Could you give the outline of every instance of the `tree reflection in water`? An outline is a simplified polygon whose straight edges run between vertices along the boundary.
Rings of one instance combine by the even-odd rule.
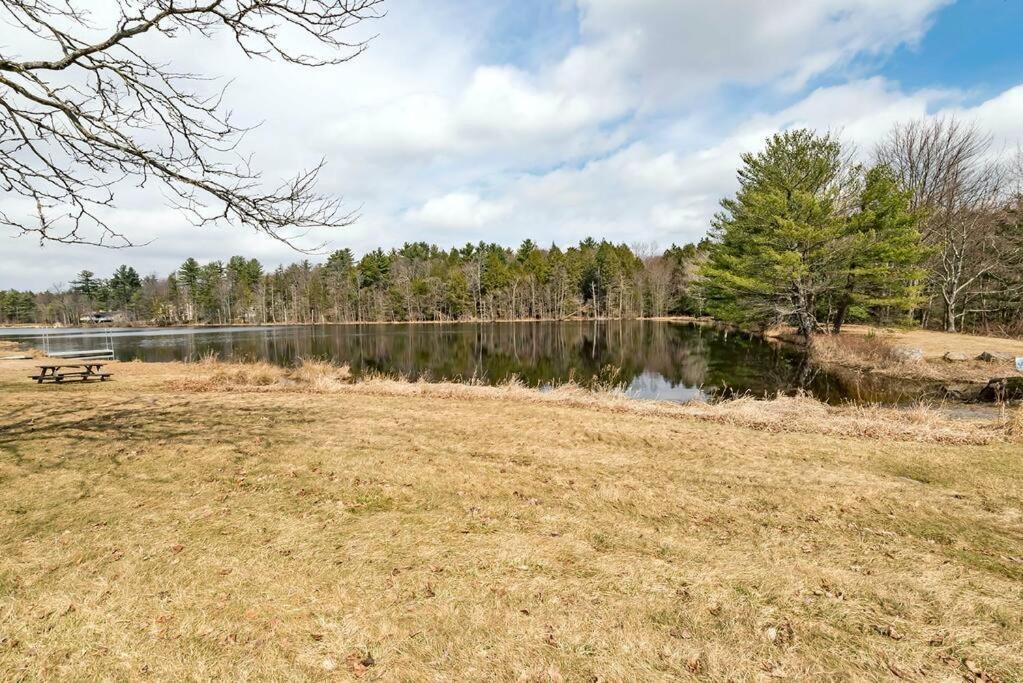
[[[225,360],[264,360],[288,366],[305,357],[349,364],[356,376],[372,372],[405,377],[412,380],[476,380],[497,385],[514,376],[529,386],[542,387],[574,380],[585,385],[613,380],[637,397],[676,400],[704,400],[718,396],[791,394],[801,389],[829,402],[856,400],[894,403],[920,395],[816,370],[803,352],[753,336],[699,324],[635,320],[458,324],[383,324],[240,328],[142,329],[110,330],[109,335],[118,359],[151,361],[192,360],[212,353]],[[65,331],[47,336],[51,350],[85,348],[96,335],[107,337],[108,331]],[[38,336],[27,331],[19,338],[38,345]]]

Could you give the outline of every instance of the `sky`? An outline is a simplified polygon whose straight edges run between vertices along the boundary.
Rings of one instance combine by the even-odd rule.
[[[321,70],[242,58],[225,36],[138,42],[179,68],[231,80],[226,103],[244,123],[260,124],[242,143],[266,179],[283,179],[324,159],[320,190],[341,196],[361,216],[354,226],[307,236],[305,247],[327,242],[326,251],[347,247],[358,253],[424,240],[447,247],[483,240],[513,246],[525,239],[567,246],[587,236],[659,248],[701,239],[721,198],[734,192],[740,153],[760,149],[765,138],[778,130],[804,126],[837,132],[867,160],[874,145],[898,121],[954,114],[991,133],[996,151],[1014,150],[1023,134],[1023,49],[1018,42],[1023,6],[1018,0],[716,0],[387,0],[385,17],[357,29],[357,38],[375,34],[368,51],[353,61]],[[105,276],[123,262],[145,273],[170,274],[190,255],[204,262],[239,254],[260,259],[267,268],[308,258],[271,239],[240,227],[195,228],[153,192],[127,190],[119,194],[111,224],[145,246],[125,250],[46,244],[0,227],[0,288],[43,289],[70,282],[83,267]],[[17,42],[0,33],[0,53],[18,52]]]

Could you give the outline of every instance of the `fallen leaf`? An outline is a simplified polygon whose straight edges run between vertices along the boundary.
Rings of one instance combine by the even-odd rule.
[[[872,628],[877,634],[888,637],[897,641],[902,639],[903,635],[892,626],[887,625],[881,626],[876,625]]]
[[[367,672],[369,667],[375,665],[375,660],[371,653],[367,652],[364,656],[360,651],[354,651],[347,656],[346,660],[349,671],[357,678],[363,677]]]
[[[545,643],[551,647],[556,648],[560,647],[555,636],[554,629],[552,625],[547,625],[546,628],[547,634],[544,640]]]

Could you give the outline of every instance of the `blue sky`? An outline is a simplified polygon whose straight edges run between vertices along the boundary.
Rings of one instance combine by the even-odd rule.
[[[701,238],[721,197],[732,193],[739,154],[758,148],[766,136],[785,127],[802,126],[838,131],[868,162],[872,146],[897,122],[928,116],[956,115],[991,133],[999,151],[1014,151],[1023,133],[1023,53],[1017,34],[1023,23],[1023,2],[996,0],[775,0],[766,3],[747,0],[388,0],[388,15],[365,30],[378,35],[364,56],[326,71],[244,60],[224,35],[208,40],[193,36],[160,45],[138,44],[176,67],[234,79],[226,103],[246,121],[263,123],[245,142],[267,180],[286,177],[323,159],[327,163],[321,190],[339,194],[362,215],[357,225],[340,232],[309,237],[307,246],[322,241],[359,252],[419,239],[450,246],[484,240],[514,245],[524,239],[565,244],[589,236],[660,248]],[[170,273],[189,255],[204,261],[242,254],[259,258],[269,267],[303,257],[278,244],[231,226],[195,229],[154,191],[122,190],[109,221],[148,246],[121,252],[55,245],[42,247],[49,268],[37,269],[40,246],[24,239],[0,241],[0,287],[44,288],[69,280],[83,266],[103,275],[124,261],[145,272]],[[31,210],[0,196],[0,207],[10,212]],[[22,50],[17,44],[0,46],[0,53]]]
[[[1023,74],[1023,47],[1020,43],[1020,33],[1023,28],[1023,3],[1016,0],[961,0],[937,12],[933,25],[917,46],[902,46],[881,63],[876,72],[909,88],[920,88],[933,86],[946,87],[951,86],[974,92],[976,98],[989,96],[1019,83]]]

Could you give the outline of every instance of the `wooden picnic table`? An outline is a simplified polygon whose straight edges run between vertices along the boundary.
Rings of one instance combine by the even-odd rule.
[[[93,378],[97,378],[104,381],[110,377],[111,373],[102,372],[105,363],[84,362],[75,364],[53,364],[37,365],[40,371],[37,375],[29,376],[40,384],[47,381],[60,383],[67,379],[77,377],[83,382]]]

